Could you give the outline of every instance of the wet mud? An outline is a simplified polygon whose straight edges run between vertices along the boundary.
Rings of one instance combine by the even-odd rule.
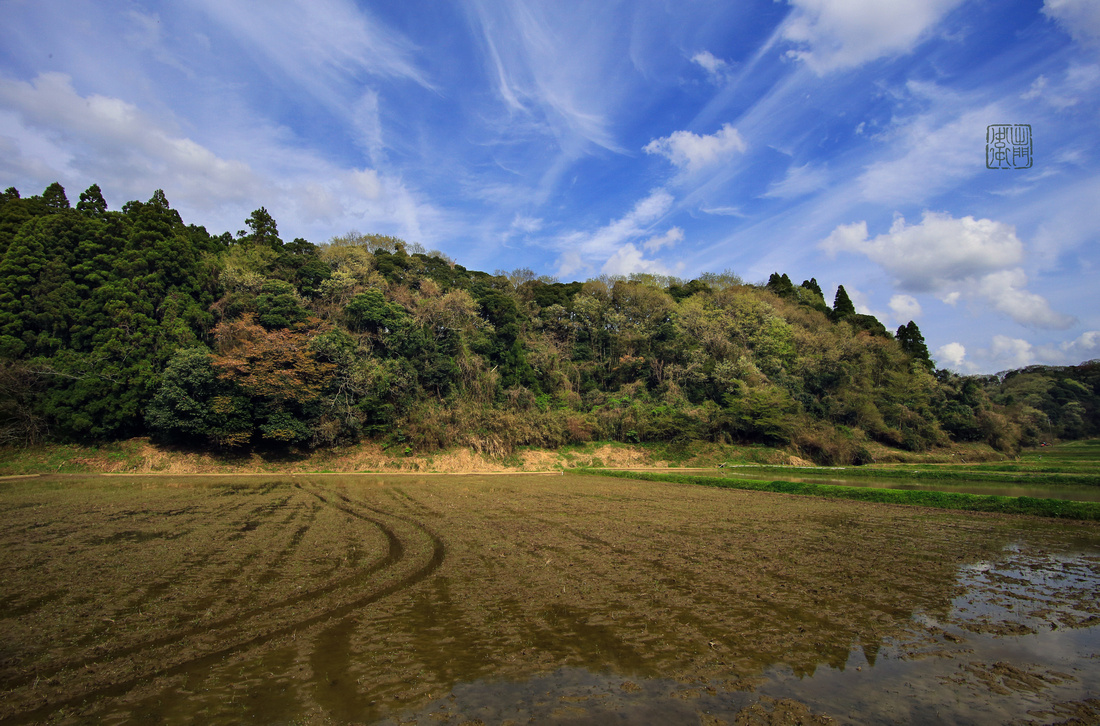
[[[853,723],[932,720],[948,723],[1095,723],[1100,721],[1100,526],[582,476],[387,478],[381,476],[204,478],[71,477],[4,482],[0,493],[0,723],[532,723]]]

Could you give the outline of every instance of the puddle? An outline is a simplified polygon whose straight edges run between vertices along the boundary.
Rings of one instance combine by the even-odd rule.
[[[796,675],[787,665],[773,666],[751,682],[657,679],[571,668],[517,682],[485,679],[458,685],[420,709],[381,720],[378,724],[505,723],[591,724],[637,723],[696,724],[739,723],[757,711],[773,715],[777,724],[794,711],[802,720],[824,715],[839,723],[927,723],[954,724],[1027,722],[1036,724],[1062,722],[1070,709],[1064,705],[1100,696],[1100,557],[1095,553],[1054,554],[1012,545],[999,560],[962,566],[957,577],[962,590],[945,616],[915,614],[909,637],[888,639],[869,655],[855,644],[841,667],[822,664],[811,674]],[[1095,704],[1074,704],[1095,718],[1100,716]]]

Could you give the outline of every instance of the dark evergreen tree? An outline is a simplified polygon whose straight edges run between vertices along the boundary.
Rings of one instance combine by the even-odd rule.
[[[818,283],[815,278],[811,278],[802,282],[801,286],[816,293],[816,294],[824,299],[823,293]]]
[[[842,285],[840,285],[835,296],[833,307],[833,317],[838,320],[851,315],[855,315],[856,311],[854,305]]]
[[[781,297],[793,297],[795,293],[793,284],[787,274],[772,273],[766,286],[770,291]]]
[[[68,200],[63,187],[58,183],[54,182],[47,187],[42,196],[43,201],[50,212],[57,212],[70,209],[70,204]]]
[[[242,231],[239,235],[253,245],[260,245],[275,248],[282,247],[282,242],[279,237],[275,220],[265,208],[262,207],[253,211],[246,222],[249,231]]]
[[[931,370],[935,367],[932,361],[923,336],[915,322],[911,320],[907,325],[900,326],[897,331],[896,337],[902,349],[916,361]]]
[[[107,205],[102,195],[100,188],[97,184],[93,184],[88,189],[81,193],[77,206],[77,210],[86,215],[94,217],[100,216],[108,211]]]

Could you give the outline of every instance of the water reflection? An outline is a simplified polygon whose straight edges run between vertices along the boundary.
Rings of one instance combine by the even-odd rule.
[[[1021,719],[1092,711],[1094,706],[1082,702],[1100,694],[1100,671],[1094,663],[1100,655],[1100,619],[1095,593],[1100,592],[1100,559],[1095,553],[1051,554],[1017,546],[1006,549],[1003,558],[959,567],[958,585],[963,589],[944,616],[916,613],[906,634],[888,639],[876,658],[853,646],[842,665],[821,665],[812,675],[797,675],[787,664],[767,668],[750,689],[731,690],[703,677],[694,681],[630,677],[614,671],[599,672],[570,668],[522,681],[482,680],[461,684],[418,711],[386,719],[380,723],[460,723],[479,719],[485,723],[655,723],[684,724],[740,722],[755,714],[757,723],[783,722],[793,713],[805,723],[825,714],[838,723],[888,722],[961,724],[1004,723]]]

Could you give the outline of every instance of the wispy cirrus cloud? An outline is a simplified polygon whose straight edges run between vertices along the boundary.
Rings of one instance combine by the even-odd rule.
[[[594,7],[568,8],[552,5],[499,3],[488,0],[476,0],[470,4],[471,17],[483,40],[487,70],[500,98],[512,113],[529,116],[566,151],[576,154],[585,143],[620,153],[624,150],[615,138],[611,119],[615,101],[625,89],[626,81],[616,83],[612,80],[623,73],[621,58],[616,55],[616,31]],[[602,31],[596,33],[593,24]]]

